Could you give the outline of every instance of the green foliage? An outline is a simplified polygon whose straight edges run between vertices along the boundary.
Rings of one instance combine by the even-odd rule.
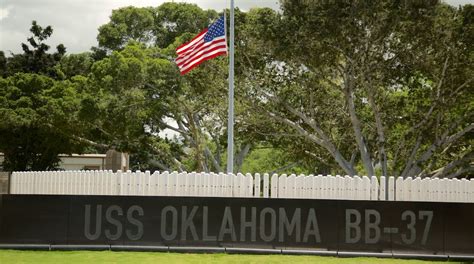
[[[304,168],[299,162],[294,162],[289,159],[286,150],[284,150],[273,148],[260,148],[257,146],[246,158],[242,166],[241,172],[244,173],[261,173],[259,174],[267,173],[271,174],[275,173],[282,174],[304,174],[308,175],[314,172],[313,170]]]
[[[123,47],[131,40],[147,43],[153,41],[153,37],[152,33],[154,27],[153,8],[138,8],[130,6],[121,9],[113,10],[109,23],[104,25],[99,28],[99,34],[97,38],[100,46],[113,50],[119,49]]]
[[[0,78],[0,121],[0,149],[5,155],[4,169],[9,170],[45,170],[54,169],[58,161],[57,154],[64,153],[81,152],[81,146],[73,140],[73,136],[77,133],[75,123],[77,123],[75,113],[79,106],[78,94],[68,81],[62,82],[55,81],[47,76],[25,73],[18,73],[7,78]]]
[[[207,26],[217,16],[216,12],[212,10],[204,11],[195,4],[179,3],[165,3],[155,8],[152,7],[140,8],[130,6],[114,10],[110,18],[110,22],[101,26],[97,38],[100,46],[109,50],[119,50],[126,46],[129,41],[136,41],[151,46],[155,45],[161,48],[165,48],[175,41],[175,39],[185,33],[189,32],[194,34],[197,33]]]
[[[153,165],[148,162],[158,148],[161,154],[174,155],[166,149],[166,142],[152,135],[159,132],[155,120],[160,120],[165,112],[167,103],[166,98],[173,96],[179,91],[176,86],[178,75],[176,67],[169,61],[158,56],[158,50],[151,48],[146,48],[143,44],[131,43],[122,50],[112,52],[110,56],[94,63],[91,67],[87,80],[83,80],[84,95],[81,100],[78,115],[80,119],[84,124],[84,137],[98,144],[119,150],[132,153],[132,161],[135,160],[143,166],[147,164],[153,169]],[[168,158],[164,156],[157,159],[163,162]]]

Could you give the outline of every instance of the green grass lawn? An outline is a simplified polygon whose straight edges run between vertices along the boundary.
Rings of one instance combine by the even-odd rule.
[[[268,255],[247,255],[225,254],[196,254],[174,253],[157,253],[135,252],[92,251],[30,251],[8,250],[0,250],[0,264],[41,263],[64,263],[68,264],[79,263],[93,264],[98,263],[131,263],[135,264],[150,263],[156,264],[187,263],[254,263],[258,264],[267,263],[280,263],[284,264],[307,263],[330,264],[340,263],[345,264],[354,264],[358,263],[371,264],[396,264],[400,263],[405,264],[413,264],[442,263],[436,262],[414,260],[382,259],[374,258],[344,258],[309,256]]]

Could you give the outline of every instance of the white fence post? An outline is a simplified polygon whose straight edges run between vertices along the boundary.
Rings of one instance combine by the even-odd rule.
[[[353,178],[347,175],[345,176],[344,177],[344,185],[345,191],[344,189],[345,196],[344,194],[344,199],[349,200],[350,200],[354,199],[353,194]]]
[[[260,197],[261,189],[261,178],[259,173],[255,173],[254,186],[254,195],[252,196],[256,197]],[[264,184],[265,186],[265,183]]]
[[[405,201],[413,201],[415,196],[414,195],[415,193],[413,187],[413,178],[409,177],[404,180],[404,186],[406,191],[405,196]]]
[[[225,184],[226,188],[225,195],[227,197],[234,197],[234,187],[233,189],[234,176],[231,172],[230,174],[224,174],[226,175],[225,180]]]
[[[454,180],[453,178],[453,182],[454,198],[454,202],[460,202],[461,200],[461,182],[460,180],[455,178]]]
[[[226,191],[225,190],[225,176],[222,172],[217,175],[217,185],[218,189],[217,190],[217,194],[215,194],[219,197],[224,197]]]
[[[430,179],[428,178],[423,178],[422,180],[421,178],[420,189],[420,201],[430,201],[431,192],[430,185]]]
[[[296,180],[296,176],[295,174],[291,174],[287,179],[287,197],[290,198],[295,198]]]
[[[250,173],[246,173],[245,177],[246,185],[246,197],[254,197],[254,183],[253,177]],[[258,193],[258,197],[260,194],[261,193]],[[260,191],[260,190],[261,189],[257,190]]]
[[[461,179],[460,182],[461,195],[460,202],[468,202],[467,196],[468,192],[469,182],[467,179]]]
[[[328,184],[329,186],[328,179],[328,175],[321,177],[320,186],[320,198],[323,199],[328,199]]]
[[[390,201],[394,201],[395,199],[395,178],[392,176],[391,175],[388,179],[388,200]]]
[[[282,174],[278,179],[278,197],[281,198],[288,198],[287,193],[287,176],[286,174]]]
[[[474,178],[471,178],[470,181],[470,195],[469,202],[473,203],[474,201]]]
[[[454,202],[456,197],[455,192],[454,185],[455,183],[453,179],[448,179],[447,184],[447,201],[450,202]]]
[[[160,179],[160,173],[159,171],[155,171],[151,176],[151,192],[153,196],[157,196],[159,195],[160,187],[159,181]]]
[[[430,183],[431,193],[430,197],[431,201],[439,201],[440,199],[440,189],[439,182],[440,184],[440,179],[436,178],[432,178],[431,180],[430,178]]]
[[[16,192],[16,186],[17,188],[16,183],[17,179],[16,172],[12,172],[12,174],[10,176],[10,194],[15,194]]]
[[[279,178],[277,174],[273,174],[271,178],[271,192],[270,194],[272,198],[278,198],[279,196]]]
[[[318,176],[316,176],[312,177],[311,183],[312,185],[312,189],[311,196],[313,199],[317,199],[319,194],[318,192],[319,188],[318,183],[319,183],[318,181],[320,178],[319,174]]]
[[[22,191],[22,187],[24,186],[23,181],[24,173],[22,172],[17,172],[16,174],[14,173],[12,173],[12,178],[14,179],[14,186],[12,190],[13,192],[11,193],[16,194],[20,194]],[[14,177],[13,174],[15,174],[16,175]]]
[[[379,192],[378,184],[378,180],[376,176],[371,176],[371,180],[370,178],[371,184],[370,199],[373,200],[378,200],[378,190]]]
[[[181,196],[181,187],[183,184],[183,180],[181,176],[184,175],[181,173],[175,173],[174,176],[175,180],[174,181],[174,195],[177,196]]]
[[[218,174],[211,172],[211,184],[212,182],[211,186],[212,186],[211,196],[216,197],[218,192]]]
[[[413,198],[412,196],[413,201],[420,201],[421,195],[421,178],[419,177],[415,177],[414,181],[413,179],[412,191],[413,189],[412,195],[413,193]]]
[[[269,196],[269,174],[267,173],[265,173],[263,177],[263,196],[264,198],[268,198]]]
[[[10,193],[13,194],[18,194],[18,190],[19,186],[18,184],[19,176],[20,173],[18,172],[12,172],[11,177]]]
[[[364,200],[370,200],[370,180],[367,176],[363,176],[362,179],[362,186],[361,191],[362,189],[362,194],[361,198]]]
[[[381,176],[380,179],[380,187],[379,200],[385,201],[386,199],[386,178],[385,176]]]
[[[169,194],[167,194],[171,196],[175,196],[177,195],[176,190],[177,192],[178,182],[178,173],[177,171],[173,171],[169,176],[169,181],[168,188]]]
[[[32,193],[33,193],[32,190],[30,191],[30,172],[23,172],[21,177],[21,181],[20,183],[21,185],[19,194]]]
[[[36,192],[35,193],[32,187],[33,179],[32,177],[33,173],[33,172],[25,172],[23,176],[23,180],[24,186],[21,193],[24,194],[32,193],[35,194]],[[39,182],[35,184],[39,186],[38,187],[37,190],[39,191],[43,190],[40,188],[43,187],[41,183]],[[44,178],[43,180],[45,180]]]
[[[38,194],[52,194],[52,191],[54,187],[54,179],[55,177],[54,172],[50,171],[51,172],[41,172],[31,171],[33,172],[28,172],[28,189],[31,193]],[[41,177],[41,176],[45,176],[46,177]]]
[[[397,177],[396,181],[396,185],[395,200],[399,201],[403,200],[404,185],[403,184],[403,177]]]

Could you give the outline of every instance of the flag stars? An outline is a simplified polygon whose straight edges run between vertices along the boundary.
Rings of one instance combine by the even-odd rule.
[[[212,41],[214,38],[224,36],[225,34],[224,24],[224,20],[223,17],[221,17],[214,23],[209,26],[208,31],[205,35],[204,37],[204,41],[207,42]]]

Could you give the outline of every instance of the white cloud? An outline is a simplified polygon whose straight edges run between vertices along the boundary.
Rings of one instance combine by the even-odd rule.
[[[9,7],[1,7],[0,10],[0,21],[4,20],[3,19],[8,17],[11,7],[12,6],[7,6]]]

